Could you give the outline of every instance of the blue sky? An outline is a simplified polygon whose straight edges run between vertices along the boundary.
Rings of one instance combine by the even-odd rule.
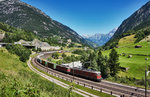
[[[122,22],[124,20],[127,18],[138,9],[147,2],[150,0],[21,0],[41,10],[51,17],[51,18],[68,26],[74,30],[79,34],[82,35],[86,34],[91,35],[97,33],[107,33],[113,29],[114,28],[119,27],[119,26]]]

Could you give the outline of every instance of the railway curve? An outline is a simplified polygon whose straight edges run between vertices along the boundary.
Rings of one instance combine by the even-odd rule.
[[[145,97],[144,93],[145,93],[144,89],[139,88],[125,85],[115,83],[107,81],[102,80],[101,82],[96,82],[85,79],[78,77],[75,76],[74,78],[74,82],[77,84],[94,89],[98,91],[108,93],[106,94],[111,94],[115,96],[126,97]],[[44,66],[42,65],[38,62],[37,62],[36,58],[33,58],[32,61],[33,65],[47,73],[52,75],[66,80],[72,82],[73,80],[73,76],[68,74],[63,73],[52,69]],[[147,93],[148,96],[146,97],[150,97],[150,90],[148,90]],[[43,56],[45,55],[43,54],[42,54]]]

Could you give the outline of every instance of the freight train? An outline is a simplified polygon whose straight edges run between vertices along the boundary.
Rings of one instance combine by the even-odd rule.
[[[72,75],[73,75],[87,79],[95,81],[101,81],[102,77],[101,76],[101,72],[99,72],[91,70],[84,69],[78,68],[73,67],[75,68],[68,67],[70,66],[58,65],[54,63],[52,63],[48,61],[41,58],[39,57],[41,56],[43,55],[41,55],[39,56],[38,56],[36,60],[38,60],[36,61],[43,65],[47,67],[58,71]]]

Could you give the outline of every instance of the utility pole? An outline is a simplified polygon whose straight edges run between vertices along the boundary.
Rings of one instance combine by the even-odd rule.
[[[90,60],[90,68],[91,66],[91,58]]]
[[[148,58],[145,58],[146,62],[145,71],[145,97],[147,97],[147,62]]]
[[[70,85],[69,93],[69,97],[74,97],[73,96],[73,93],[72,96],[71,95],[72,91],[74,88],[74,82],[73,84],[74,80],[74,59],[72,57],[73,69],[72,67],[73,71],[73,74],[72,85]]]
[[[74,81],[74,59],[73,61],[73,83]]]

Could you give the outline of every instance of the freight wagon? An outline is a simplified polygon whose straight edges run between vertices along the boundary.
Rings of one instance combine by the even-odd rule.
[[[38,58],[37,57],[37,62],[38,62],[47,67],[54,69],[56,69],[57,64],[52,63],[48,61]]]
[[[54,69],[56,69],[57,64],[49,62],[48,61],[47,67]]]

